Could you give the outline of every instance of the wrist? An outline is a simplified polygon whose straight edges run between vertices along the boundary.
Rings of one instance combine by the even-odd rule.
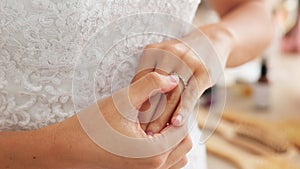
[[[211,42],[218,54],[219,58],[220,61],[223,67],[225,67],[230,54],[232,51],[236,42],[236,39],[232,31],[225,25],[220,22],[221,23],[212,24],[204,26],[199,28],[201,32],[203,32]]]
[[[193,30],[187,35],[182,38],[182,42],[195,52],[196,56],[198,56],[207,72],[209,76],[210,81],[209,86],[216,84],[220,77],[223,73],[225,66],[226,68],[227,61],[235,45],[235,39],[233,35],[229,29],[225,26],[220,23],[208,25]]]

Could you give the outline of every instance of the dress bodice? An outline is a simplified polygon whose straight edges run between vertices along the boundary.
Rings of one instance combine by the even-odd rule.
[[[0,130],[27,130],[39,128],[47,125],[62,121],[75,113],[72,95],[72,81],[74,74],[74,67],[76,59],[82,48],[96,32],[118,18],[133,14],[147,12],[157,12],[173,15],[191,23],[200,0],[63,0],[0,0],[0,123]],[[115,46],[115,50],[109,54],[109,59],[103,60],[99,67],[102,72],[96,83],[96,92],[99,98],[110,95],[111,91],[128,85],[133,75],[139,57],[145,45],[159,42],[166,39],[162,36],[149,34],[129,38]],[[80,107],[85,107],[90,101],[89,97],[95,91],[93,86],[83,85],[78,88],[82,91],[82,95],[79,99]],[[75,76],[83,81],[88,79],[89,71],[80,71],[80,75]],[[187,29],[181,27],[179,34],[184,34]],[[133,56],[128,60],[124,61],[125,56]],[[87,58],[87,67],[92,61]],[[114,83],[113,88],[108,84]]]

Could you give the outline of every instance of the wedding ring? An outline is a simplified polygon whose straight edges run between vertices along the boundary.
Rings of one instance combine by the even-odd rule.
[[[183,83],[185,89],[188,85],[188,83],[186,79],[177,73],[176,72],[172,72],[174,73],[171,73],[171,75],[177,75],[182,83]]]

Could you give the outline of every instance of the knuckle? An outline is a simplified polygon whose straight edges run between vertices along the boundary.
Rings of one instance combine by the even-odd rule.
[[[197,68],[196,71],[200,73],[204,73],[207,72],[207,69],[205,65],[202,61],[203,60],[200,60],[195,54],[195,56],[192,63],[193,63],[193,66]]]
[[[205,88],[211,87],[212,83],[211,85],[211,78],[209,73],[205,67],[203,70],[199,69],[198,68],[195,74],[196,76],[196,83],[195,83],[198,87],[198,88],[202,89],[201,88],[207,89]]]
[[[198,69],[203,70],[201,69],[205,69],[205,66],[202,61],[195,52],[190,50],[191,51],[188,51],[186,55],[188,56],[191,61],[192,66],[197,68]]]
[[[197,67],[198,71],[205,72],[206,71],[206,67],[205,66],[200,59],[197,58],[197,59],[194,60],[196,61],[192,62],[196,65],[194,66]]]
[[[182,56],[183,58],[188,49],[182,44],[180,43],[178,44],[167,45],[162,48],[167,51],[168,51],[176,56],[181,58]]]
[[[196,66],[194,67],[198,68],[195,70],[201,74],[204,74],[205,73],[206,75],[207,71],[207,70],[204,64],[200,61],[199,60],[196,64],[195,62]]]

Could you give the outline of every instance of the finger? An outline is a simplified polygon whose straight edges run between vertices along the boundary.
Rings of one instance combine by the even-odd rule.
[[[146,100],[150,98],[151,95],[154,95],[158,93],[164,93],[168,92],[172,90],[177,86],[179,81],[179,77],[175,75],[171,75],[167,76],[161,75],[155,72],[151,72],[129,86],[129,97],[131,102],[134,107],[138,109]]]
[[[144,103],[139,110],[138,118],[140,123],[143,130],[146,131],[146,129],[149,123],[152,119],[155,112],[157,108],[157,104],[158,106],[161,98],[161,94],[157,94],[153,96],[152,96],[145,102]],[[152,135],[151,133],[148,135]]]
[[[176,88],[171,92],[167,93],[167,98],[166,100],[163,96],[159,104],[160,104],[156,110],[153,117],[147,127],[145,131],[149,134],[153,134],[158,133],[165,127],[166,127],[166,124],[171,122],[170,118],[171,118],[179,102],[181,94],[184,88],[184,86],[182,82],[180,82]],[[186,51],[185,49],[181,49],[182,51],[166,51],[161,61],[157,63],[157,66],[154,71],[164,75],[170,74],[171,70],[168,69],[169,65],[173,66],[172,70],[178,70],[178,67],[183,70],[185,70],[179,73],[187,75],[185,74],[190,73],[188,77],[192,75],[191,71],[186,71],[187,67],[184,62],[180,60],[179,56],[175,56],[173,55],[177,52],[177,54],[184,55]],[[158,108],[163,106],[162,105],[163,103],[164,108],[163,110]]]
[[[146,118],[144,117],[138,119],[143,120],[144,124],[143,122],[142,128],[148,135],[152,135],[159,132],[161,129],[165,127],[166,123],[170,121],[171,114],[172,114],[178,102],[178,98],[176,104],[176,105],[172,106],[167,105],[169,99],[166,99],[165,95],[160,95],[158,98],[150,99],[150,104],[148,101],[143,104],[141,108],[144,112],[143,112],[138,115],[142,116],[146,116]],[[150,124],[151,124],[158,118],[160,119],[159,122],[155,122],[162,124],[158,126],[153,126],[153,131],[149,130],[148,129]],[[156,69],[154,71],[160,74],[164,75],[168,75],[169,73],[164,70]],[[166,94],[167,97],[176,90],[178,86],[173,90],[173,91]],[[168,113],[164,112],[165,109],[173,109]],[[145,108],[147,108],[146,112],[145,112]]]
[[[189,136],[186,136],[184,140],[170,153],[165,163],[166,164],[166,168],[169,168],[173,166],[178,162],[184,157],[185,157],[188,152],[192,149],[193,144]]]
[[[170,123],[170,118],[172,117],[173,113],[176,109],[177,106],[180,99],[181,91],[180,87],[177,86],[173,91],[167,94],[167,97],[166,101],[161,100],[160,104],[166,104],[165,109],[164,108],[163,112],[156,112],[154,117],[152,118],[155,119],[155,120],[149,123],[146,129],[146,133],[151,134],[159,133],[163,128],[165,128],[167,123]],[[158,118],[156,117],[159,116]],[[165,102],[167,103],[164,103]]]
[[[155,107],[155,110],[153,112],[149,112],[147,113],[152,115],[146,126],[145,132],[151,135],[159,132],[162,127],[163,129],[168,121],[169,123],[170,116],[169,114],[165,114],[164,110],[169,109],[171,107],[167,105],[170,95],[175,91],[179,89],[177,89],[180,84],[179,82],[178,85],[178,86],[170,92],[166,94],[166,97],[161,95],[160,98],[161,99],[157,101],[159,102],[154,102],[157,104],[151,104],[151,106]],[[159,118],[161,120],[159,120],[162,125],[159,125],[159,127],[155,126],[157,127],[154,126],[155,129],[153,131],[149,130],[148,129],[150,124],[151,124]],[[155,69],[154,71],[160,74],[165,75],[169,75],[169,73],[159,69]],[[177,106],[177,103],[176,104]],[[174,108],[173,109],[174,111]],[[164,117],[161,117],[162,116]]]
[[[130,120],[133,122],[137,122],[139,113],[138,112],[138,111],[142,104],[152,96],[158,93],[165,93],[172,90],[173,89],[177,86],[179,81],[179,77],[175,75],[171,75],[167,76],[161,75],[155,72],[152,72],[143,77],[126,88],[124,88],[118,91],[112,95],[113,102],[116,109],[122,116],[128,120]]]
[[[160,47],[161,44],[151,44],[146,46],[140,59],[139,63],[137,67],[137,73],[133,78],[131,83],[133,83],[143,77],[147,74],[154,71],[156,65],[156,61],[159,56],[157,56],[157,51],[156,49]],[[140,111],[138,119],[139,119],[141,124],[141,128],[145,131],[148,124],[151,120],[157,106],[160,99],[160,97],[159,96],[156,96],[152,97],[143,103],[139,110]]]
[[[184,45],[180,44],[176,46],[178,47],[173,47],[169,49],[164,49],[169,51],[166,53],[165,57],[162,61],[157,63],[157,66],[155,71],[158,69],[166,67],[167,64],[172,61],[176,66],[173,69],[176,73],[181,75],[180,85],[185,86],[186,81],[185,80],[185,79],[189,79],[193,74],[196,69],[196,65],[198,65],[198,61],[196,64],[194,61],[194,56],[195,54],[191,51],[187,50],[187,49]],[[146,130],[149,133],[156,133],[158,132],[165,127],[167,123],[171,121],[170,119],[177,107],[180,99],[180,97],[182,90],[178,90],[178,85],[176,89],[175,89],[171,92],[167,94],[168,98],[167,101],[166,108],[163,113],[159,112],[154,113],[160,115],[160,117],[154,121],[150,123]],[[175,118],[182,120],[181,116]],[[175,57],[172,55],[177,55],[177,57],[173,58]]]
[[[150,99],[143,103],[140,109],[139,110],[140,112],[138,118],[141,124],[141,127],[145,132],[147,128],[150,121],[151,122],[156,114],[156,110],[160,109],[161,106],[158,104],[161,104],[162,96],[161,94],[156,94],[158,95],[152,96],[151,95]],[[140,78],[148,71],[146,70],[144,70],[136,75],[136,78]],[[165,72],[160,70],[154,70],[154,72],[156,72],[162,75],[167,75],[169,74]],[[147,134],[152,135],[152,131]],[[147,70],[149,71],[149,69]]]
[[[171,121],[174,126],[182,126],[185,122],[189,115],[192,113],[197,102],[197,101],[203,92],[205,88],[201,89],[198,86],[196,78],[193,76],[192,76],[188,83],[188,85],[183,92],[181,97],[179,105],[177,107],[176,111],[175,111]]]
[[[155,112],[159,104],[160,104],[161,98],[161,94],[157,94],[160,95],[158,98],[160,99],[154,100],[153,98],[153,101],[151,100],[148,101],[143,104],[143,110],[140,111],[145,111],[149,109],[150,108],[154,108],[153,110],[155,111],[148,111],[146,112],[152,115],[150,120],[148,121],[147,122],[147,123],[151,121],[151,119],[153,119],[154,114],[155,116]],[[154,72],[158,72],[156,73],[167,76],[170,74],[166,72],[161,70],[155,69]],[[172,90],[174,90],[177,88],[175,87],[176,88]]]
[[[142,105],[139,110],[141,112],[138,114],[138,118],[140,121],[140,125],[141,127],[145,132],[147,125],[148,124],[143,122],[146,121],[148,122],[151,121],[152,115],[153,114],[147,112],[154,112],[155,110],[155,106],[153,105],[157,105],[160,99],[161,98],[156,95],[155,96],[151,96],[149,100],[145,101]],[[140,79],[149,73],[153,72],[154,68],[150,68],[146,68],[145,67],[147,66],[143,64],[146,63],[148,63],[149,64],[148,58],[143,58],[143,54],[142,56],[139,63],[137,73],[132,80],[131,83],[133,83]],[[156,65],[155,64],[152,59],[152,61],[151,62],[153,66],[153,67]],[[143,70],[141,69],[144,68],[145,68]]]
[[[171,167],[168,169],[180,169],[187,165],[188,161],[188,159],[186,156],[181,159],[181,160]]]

